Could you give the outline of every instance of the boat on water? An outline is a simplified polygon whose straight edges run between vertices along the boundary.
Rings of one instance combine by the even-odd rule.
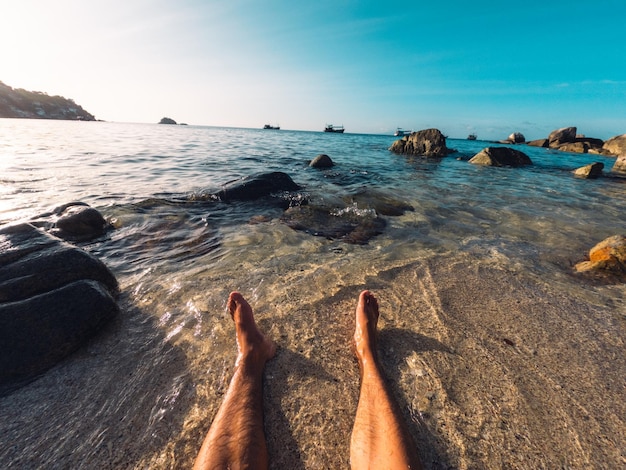
[[[476,140],[477,138],[476,134],[472,134],[474,133],[468,135],[467,140]]]
[[[413,132],[410,130],[403,130],[403,129],[398,127],[394,134],[394,136],[406,136],[411,134]]]
[[[342,126],[335,126],[331,124],[329,124],[325,126],[324,132],[335,133],[344,133],[345,128],[344,130],[343,124]]]
[[[273,126],[269,124],[265,124],[263,128],[263,129],[280,130],[280,126],[279,125],[275,126]]]

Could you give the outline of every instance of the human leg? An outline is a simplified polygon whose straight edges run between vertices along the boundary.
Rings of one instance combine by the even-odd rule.
[[[354,337],[355,350],[361,373],[361,388],[351,440],[350,457],[352,469],[422,469],[413,441],[403,420],[398,406],[391,394],[381,370],[376,344],[377,323],[379,314],[377,299],[368,291],[364,291],[360,294],[356,312],[356,325]]]
[[[224,399],[212,424],[204,440],[194,466],[195,469],[211,469],[268,468],[268,457],[263,425],[262,377],[265,363],[274,356],[276,348],[274,343],[263,335],[256,326],[252,309],[241,294],[234,292],[229,295],[228,308],[235,324],[238,353],[235,365],[235,370]]]

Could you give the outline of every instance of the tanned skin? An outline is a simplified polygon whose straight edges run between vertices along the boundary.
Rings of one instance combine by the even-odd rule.
[[[352,469],[422,469],[416,449],[396,402],[393,398],[382,373],[377,350],[377,325],[379,314],[378,303],[373,294],[364,290],[360,295],[356,309],[356,326],[354,336],[355,353],[359,364],[361,376],[360,396],[351,438],[350,461]]]
[[[203,443],[193,469],[268,469],[268,455],[263,425],[263,410],[262,379],[265,363],[275,355],[276,345],[259,331],[254,319],[252,308],[240,293],[232,292],[228,300],[228,308],[235,324],[238,353],[235,365],[235,371],[224,399]]]
[[[235,323],[238,352],[234,374],[223,402],[205,438],[195,463],[194,469],[268,469],[268,455],[263,426],[263,412],[262,379],[265,363],[275,355],[276,345],[257,329],[252,309],[240,293],[234,292],[229,295],[228,308]],[[356,326],[354,336],[354,344],[361,375],[361,385],[359,401],[351,439],[350,454],[351,468],[356,469],[422,469],[415,446],[382,374],[377,351],[376,337],[379,312],[376,298],[367,290],[360,294],[356,310]]]

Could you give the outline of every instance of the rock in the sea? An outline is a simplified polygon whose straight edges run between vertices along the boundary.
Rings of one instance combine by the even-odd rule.
[[[432,157],[442,157],[447,155],[453,151],[447,148],[445,136],[437,129],[427,129],[415,132],[396,141],[392,145],[389,150],[395,153],[401,154],[421,156]]]
[[[626,278],[626,236],[622,235],[617,235],[608,238],[599,243],[592,248],[589,253],[589,260],[576,264],[575,268],[577,272],[583,273],[588,272],[603,274],[616,275],[622,278]]]
[[[587,153],[589,149],[588,143],[584,142],[574,142],[570,143],[566,143],[558,146],[558,150],[566,152],[577,153]]]
[[[548,147],[548,143],[549,143],[548,139],[537,139],[539,140],[535,140],[527,142],[527,145],[531,146],[540,147]]]
[[[290,176],[282,172],[268,172],[246,177],[241,180],[226,185],[223,190],[219,191],[216,195],[221,201],[250,201],[282,191],[294,191],[301,188],[293,181]]]
[[[168,117],[164,117],[160,120],[159,124],[164,124],[175,125],[177,124],[176,121]]]
[[[469,162],[474,164],[494,166],[504,166],[517,167],[529,165],[533,165],[531,159],[524,153],[520,151],[506,147],[487,147],[470,159]]]
[[[349,204],[355,204],[362,209],[371,209],[375,210],[377,214],[388,216],[399,216],[408,211],[414,211],[414,208],[409,204],[377,191],[368,189],[363,189],[356,192],[356,193],[345,198],[345,202]]]
[[[602,171],[604,167],[604,164],[600,162],[596,162],[574,170],[574,175],[579,178],[590,179],[596,178],[602,176]]]
[[[60,212],[55,223],[55,227],[52,231],[53,234],[61,238],[69,240],[89,240],[104,234],[110,226],[110,225],[96,209],[85,205],[69,205]]]
[[[613,166],[612,171],[613,172],[621,174],[626,174],[626,155],[622,156],[618,156]]]
[[[605,141],[602,148],[607,151],[611,154],[617,156],[626,156],[626,133],[618,136],[613,137]]]
[[[334,166],[334,164],[332,160],[328,155],[324,154],[319,154],[321,155],[317,155],[310,163],[309,166],[315,168],[329,168]]]
[[[294,230],[303,231],[312,235],[324,237],[331,239],[339,239],[351,244],[367,244],[371,238],[381,233],[386,225],[385,220],[377,216],[373,210],[361,210],[354,207],[338,208],[332,208],[309,205],[304,206],[292,207],[286,210],[281,218],[283,222]]]
[[[525,141],[525,137],[522,133],[518,132],[513,133],[508,136],[507,141],[514,143],[524,143]]]
[[[548,143],[549,147],[553,148],[557,148],[561,145],[567,143],[571,143],[576,141],[577,129],[576,127],[567,127],[558,129],[551,132],[548,138]]]
[[[67,244],[29,224],[1,227],[0,235],[0,395],[39,375],[77,349],[101,330],[103,326],[117,314],[119,309],[114,297],[118,294],[118,285],[114,276],[101,261],[82,250]]]

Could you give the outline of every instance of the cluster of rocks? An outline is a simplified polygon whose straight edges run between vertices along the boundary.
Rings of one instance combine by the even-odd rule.
[[[595,138],[587,137],[577,133],[577,127],[566,127],[552,131],[547,138],[531,141],[527,145],[554,149],[562,151],[577,153],[586,153],[597,154],[612,157],[617,157],[611,172],[626,174],[626,134],[615,136],[605,141]]]
[[[575,126],[554,130],[548,138],[529,142],[528,145],[558,149],[563,151],[593,153],[617,157],[611,172],[618,174],[626,174],[626,134],[614,137],[606,141],[577,135]],[[438,129],[427,129],[411,133],[394,142],[389,150],[395,153],[414,156],[437,157],[443,157],[455,151],[446,146],[445,136]],[[497,166],[519,166],[532,165],[531,159],[523,152],[507,147],[489,147],[484,149],[468,161],[474,164]],[[604,164],[599,161],[574,170],[574,175],[581,178],[596,178],[602,175]],[[511,144],[518,144],[525,143],[525,138],[523,134],[516,132],[510,135],[507,139],[498,143]]]

